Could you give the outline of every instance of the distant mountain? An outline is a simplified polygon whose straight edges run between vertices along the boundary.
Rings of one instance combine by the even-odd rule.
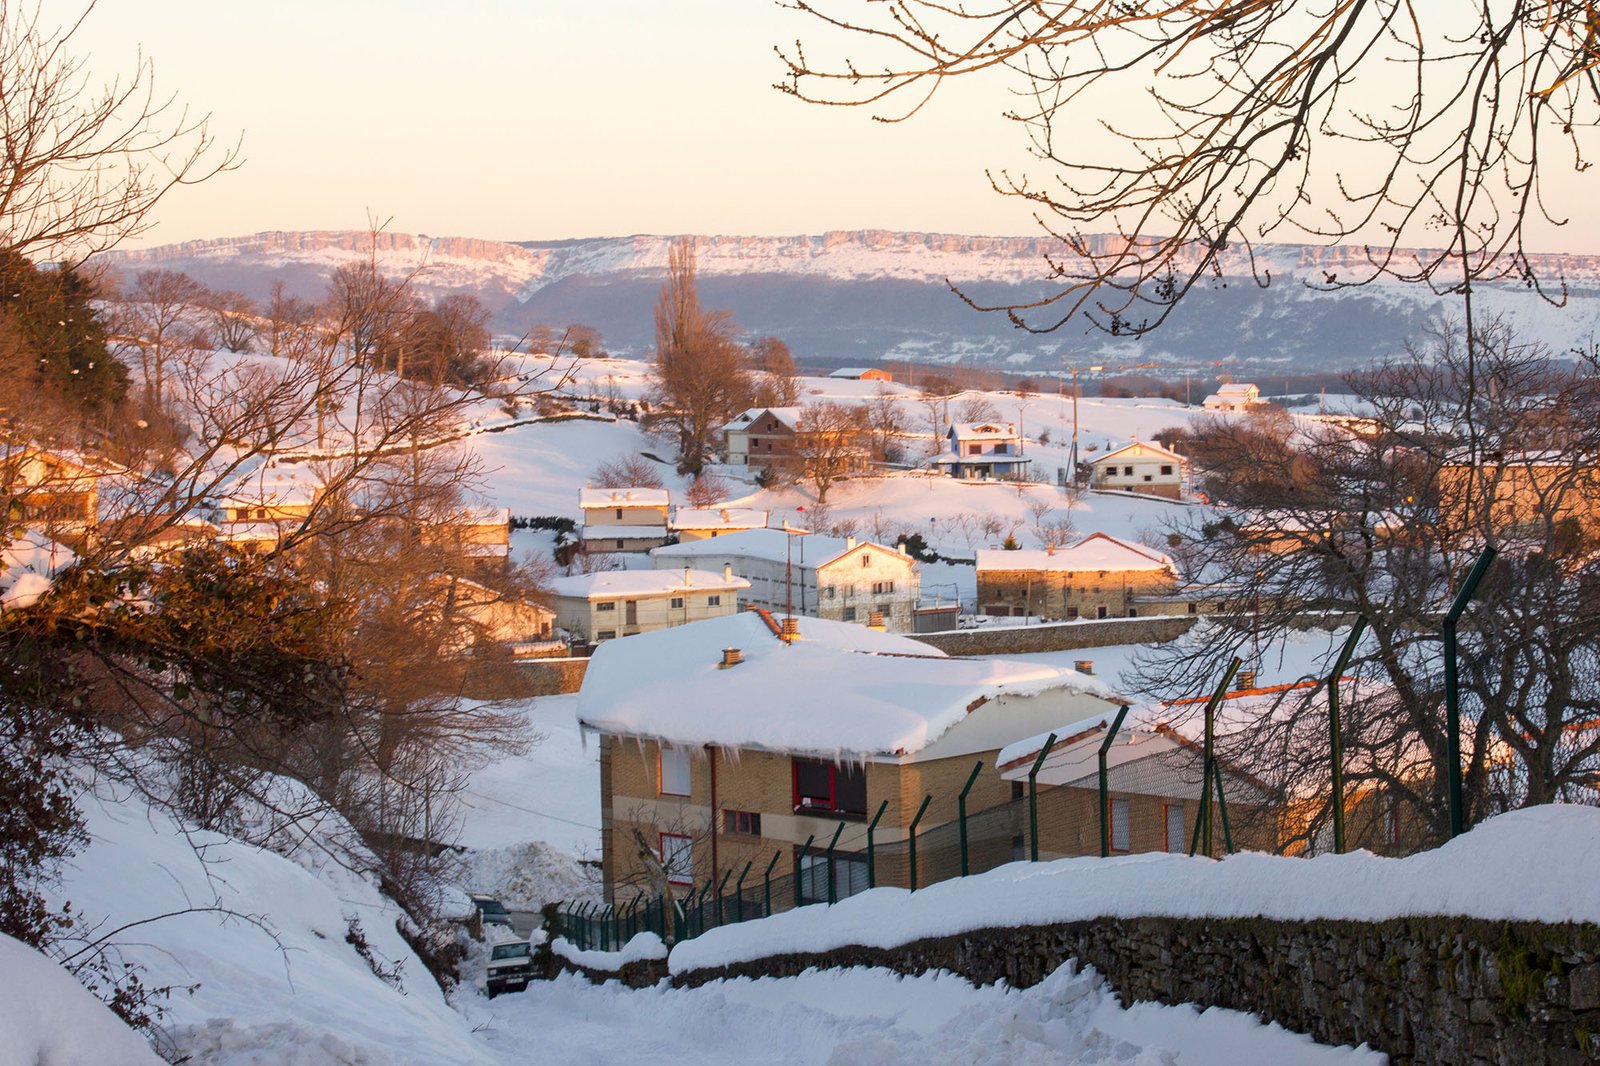
[[[898,359],[1031,371],[1056,371],[1064,362],[1126,364],[1225,361],[1256,373],[1301,373],[1347,368],[1393,353],[1434,318],[1454,312],[1455,302],[1418,286],[1385,281],[1333,292],[1317,289],[1327,274],[1357,275],[1360,248],[1278,244],[1257,248],[1257,269],[1272,281],[1262,287],[1241,258],[1191,294],[1163,328],[1139,340],[1111,337],[1080,319],[1044,336],[1017,330],[1003,314],[975,312],[949,291],[946,279],[976,301],[991,304],[1030,302],[1051,294],[1044,258],[1061,248],[1041,238],[971,236],[866,230],[793,237],[701,237],[698,258],[703,302],[730,309],[747,334],[780,336],[803,358],[857,362]],[[535,323],[587,323],[600,329],[609,348],[621,352],[645,352],[653,342],[652,308],[666,269],[669,236],[514,242],[387,233],[378,236],[377,253],[392,272],[424,267],[417,283],[423,294],[470,291],[494,313],[497,330],[516,335]],[[278,280],[301,297],[316,297],[333,267],[367,256],[371,244],[366,232],[276,232],[110,253],[104,259],[123,272],[159,267],[183,270],[210,285],[265,297]],[[1600,256],[1544,256],[1534,264],[1542,278],[1566,280],[1567,305],[1554,309],[1523,286],[1499,285],[1483,289],[1482,303],[1517,320],[1525,335],[1563,351],[1600,333]]]

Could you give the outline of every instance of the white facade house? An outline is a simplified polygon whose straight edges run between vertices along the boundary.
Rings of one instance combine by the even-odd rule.
[[[675,570],[633,570],[607,571],[559,578],[549,582],[556,613],[556,625],[567,630],[575,640],[602,641],[732,614],[739,609],[739,595],[750,587],[750,583],[725,569],[721,572],[682,568]]]
[[[1256,385],[1247,383],[1229,383],[1221,386],[1218,391],[1205,397],[1202,405],[1208,410],[1232,412],[1246,411],[1261,403],[1259,389]]]
[[[664,544],[669,536],[670,493],[664,488],[586,488],[580,491],[580,507],[584,516],[581,535],[585,551],[597,553],[620,552],[643,552]]]
[[[754,529],[711,539],[680,543],[651,551],[654,567],[667,570],[690,565],[712,570],[726,567],[751,583],[744,602],[784,614],[792,602],[793,614],[868,625],[876,613],[890,632],[911,632],[914,628],[913,613],[920,599],[920,571],[915,560],[903,551],[875,543],[808,533],[800,530]]]
[[[1102,490],[1123,491],[1175,499],[1182,498],[1186,472],[1186,459],[1154,442],[1135,441],[1092,460],[1091,487]]]
[[[763,509],[743,508],[677,508],[672,520],[671,528],[681,542],[707,539],[752,529],[766,528],[769,520],[769,512]]]
[[[935,460],[935,464],[957,479],[984,480],[998,478],[1020,478],[1025,476],[1030,460],[1022,456],[1022,441],[1014,423],[994,421],[988,422],[951,424],[947,432],[948,450]]]

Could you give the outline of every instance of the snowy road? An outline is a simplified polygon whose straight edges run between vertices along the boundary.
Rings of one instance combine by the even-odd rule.
[[[1366,1049],[1328,1048],[1236,1012],[1141,1004],[1124,1011],[1098,977],[1063,968],[1042,984],[1027,990],[974,986],[960,977],[937,973],[906,979],[884,970],[809,971],[798,978],[720,981],[696,989],[597,987],[569,974],[549,983],[536,982],[526,993],[468,1004],[469,1021],[505,1062],[647,1066],[682,1064],[745,1066],[754,1063],[817,1064],[1063,1064],[1075,1066],[1374,1066],[1388,1060]]]

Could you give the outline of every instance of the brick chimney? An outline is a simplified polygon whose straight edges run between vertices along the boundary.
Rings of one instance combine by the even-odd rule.
[[[787,616],[782,619],[780,637],[785,643],[792,643],[800,639],[798,619],[793,616]]]
[[[1078,672],[1085,675],[1093,675],[1094,671],[1093,667],[1094,665],[1093,660],[1077,660],[1074,664],[1074,669]]]
[[[719,669],[728,669],[742,663],[742,651],[738,648],[729,647],[723,649],[721,662],[719,664]]]
[[[1257,670],[1240,670],[1237,675],[1236,686],[1236,691],[1243,691],[1255,689],[1257,681]]]

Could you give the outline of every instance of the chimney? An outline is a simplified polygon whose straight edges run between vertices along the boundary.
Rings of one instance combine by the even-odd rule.
[[[719,665],[719,669],[727,669],[742,663],[742,653],[740,648],[727,647],[723,649],[721,661]]]
[[[1237,675],[1236,691],[1243,691],[1255,689],[1257,680],[1257,670],[1240,670]]]
[[[1055,545],[1052,543],[1047,544],[1046,550],[1048,556],[1053,556],[1055,553]]]
[[[880,632],[886,632],[886,627],[883,612],[878,610],[870,611],[868,623],[868,628]]]
[[[1093,675],[1093,660],[1077,660],[1074,664],[1074,669],[1078,672],[1085,675]]]
[[[633,500],[633,494],[632,490],[627,490],[624,494],[624,499],[629,500]]]
[[[719,511],[720,519],[724,522],[730,521],[730,516],[727,509],[722,509]]]
[[[787,616],[782,619],[780,637],[785,643],[792,643],[800,639],[798,620],[795,616]]]
[[[723,569],[723,577],[725,582],[730,582],[733,578],[733,573],[730,564],[725,563]]]
[[[905,541],[902,540],[897,543],[897,548],[900,555],[904,556],[909,555]]]
[[[686,587],[692,585],[691,576],[692,571],[691,568],[686,566],[683,571],[683,583]]]
[[[846,551],[853,549],[856,545],[856,537],[852,535],[846,537]]]

